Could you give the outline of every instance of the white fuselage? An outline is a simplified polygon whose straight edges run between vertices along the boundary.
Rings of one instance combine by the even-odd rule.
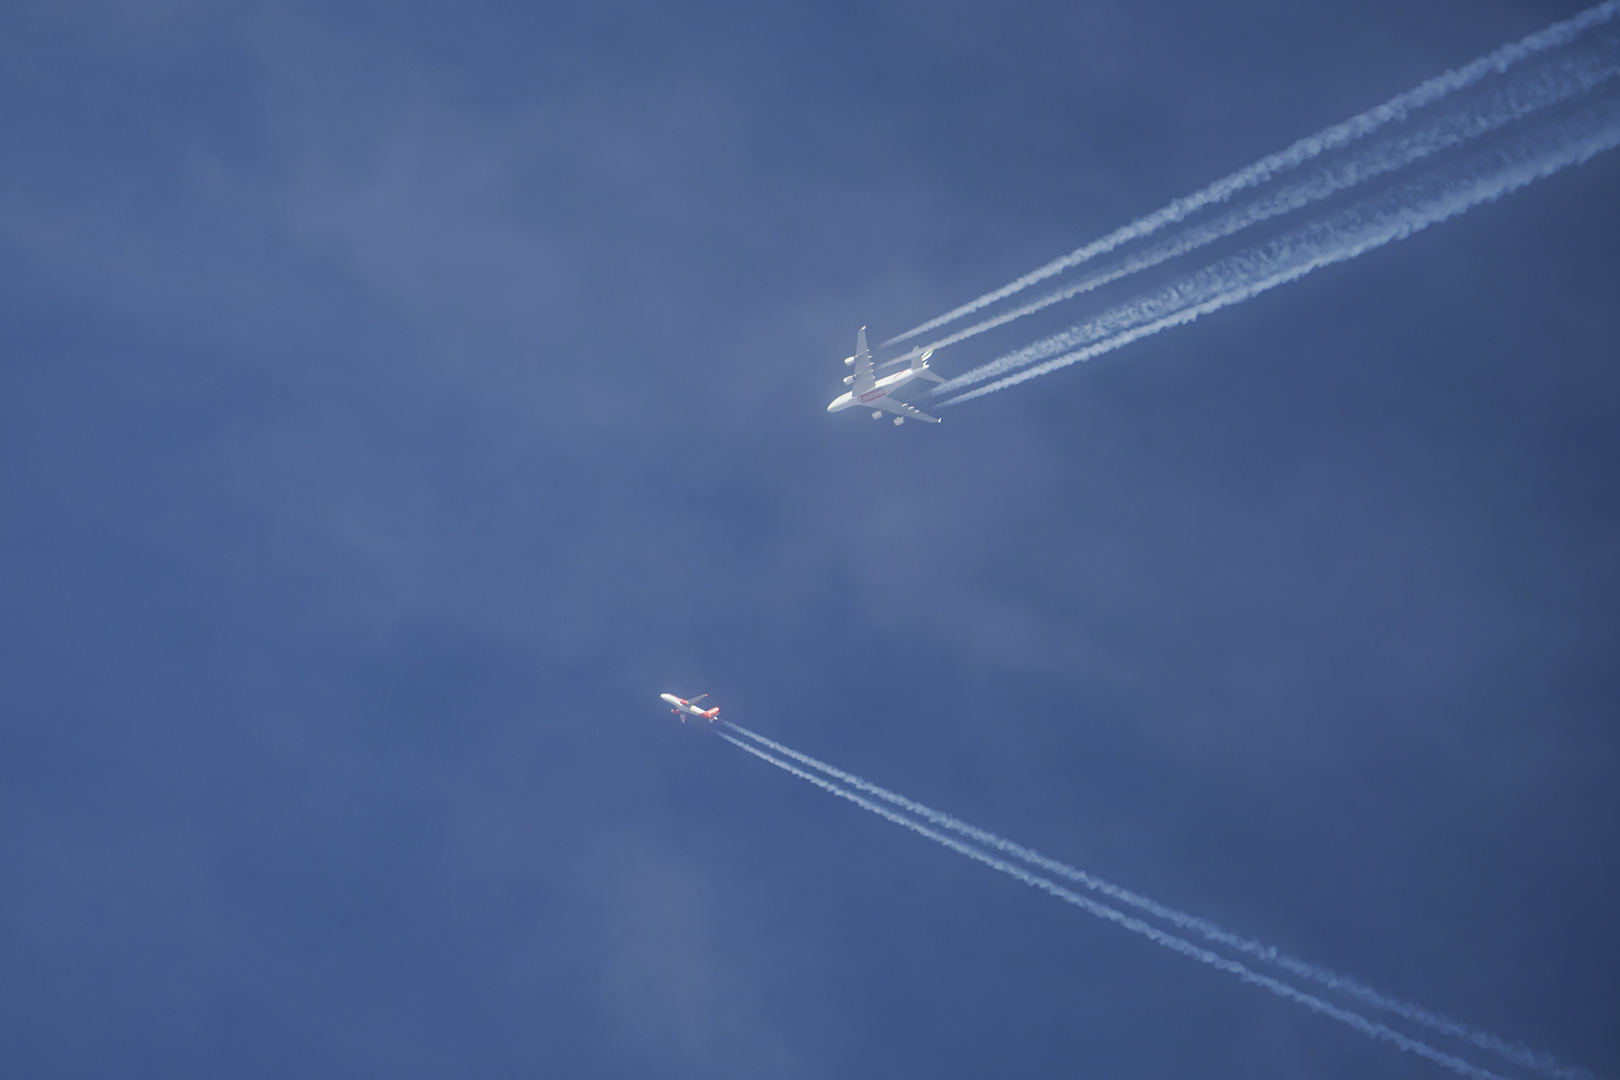
[[[674,707],[673,711],[704,719],[713,722],[719,710],[715,708],[707,711],[700,709],[690,702],[669,693],[662,693],[660,696],[662,700]]]
[[[915,380],[921,372],[915,369],[905,368],[896,373],[877,380],[871,388],[857,396],[853,390],[843,394],[831,402],[827,408],[827,412],[838,412],[853,406],[869,405]]]

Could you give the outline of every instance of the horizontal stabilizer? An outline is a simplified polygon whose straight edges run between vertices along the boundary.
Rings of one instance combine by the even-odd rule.
[[[894,358],[874,364],[875,370],[883,370],[906,365],[916,368],[925,363],[932,354],[932,350],[924,352],[914,349],[910,352]]]

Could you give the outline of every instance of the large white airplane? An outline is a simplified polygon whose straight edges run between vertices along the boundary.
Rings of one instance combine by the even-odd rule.
[[[856,354],[845,360],[845,364],[854,366],[855,372],[842,381],[853,388],[831,402],[827,408],[827,412],[838,412],[856,405],[873,407],[872,419],[881,419],[884,411],[898,413],[893,422],[897,427],[908,417],[934,423],[940,421],[893,397],[893,393],[920,377],[936,382],[947,381],[928,369],[927,362],[933,351],[914,350],[907,356],[886,362],[883,366],[909,362],[908,366],[892,375],[877,379],[866,341],[866,327],[858,331]]]
[[[717,717],[719,710],[718,706],[707,710],[697,709],[697,703],[707,697],[707,693],[691,700],[682,699],[670,693],[664,693],[659,696],[667,703],[676,707],[670,710],[680,716],[684,725],[687,715],[705,719],[712,724]]]

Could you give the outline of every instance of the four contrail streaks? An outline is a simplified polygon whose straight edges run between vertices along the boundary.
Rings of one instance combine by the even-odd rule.
[[[1600,100],[1557,122],[1503,140],[1467,158],[1272,240],[1221,260],[1164,287],[974,369],[937,387],[935,393],[948,394],[989,379],[989,384],[949,398],[943,405],[966,401],[1112,351],[1141,338],[1241,302],[1328,265],[1343,262],[1489,202],[1620,144],[1620,98]]]
[[[1121,250],[1119,259],[1068,285],[935,338],[929,347],[939,350],[1148,270],[1337,196],[1371,193],[1083,320],[1060,332],[979,365],[931,391],[948,405],[964,402],[1110,351],[1406,237],[1620,144],[1620,0],[1610,0],[1409,92],[1342,124],[1331,127],[893,340],[898,341],[947,326],[1074,267]]]

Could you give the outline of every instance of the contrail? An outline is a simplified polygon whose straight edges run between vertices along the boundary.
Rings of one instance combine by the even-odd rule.
[[[1181,221],[1199,209],[1266,182],[1329,151],[1343,147],[1393,122],[1403,121],[1413,112],[1548,50],[1568,45],[1587,29],[1613,19],[1620,10],[1620,0],[1607,0],[1595,7],[1495,51],[1459,69],[1440,75],[1374,108],[1304,139],[1165,207],[1049,263],[1002,287],[882,343],[889,345],[938,328],[1062,272]]]
[[[1620,144],[1620,100],[1601,100],[1559,121],[1517,134],[1473,155],[1460,164],[1434,171],[1276,239],[1221,260],[1166,287],[970,371],[934,389],[943,395],[990,378],[996,381],[942,403],[954,404],[993,392],[1059,368],[1109,352],[1131,342],[1245,300],[1325,266],[1344,261],[1444,221]],[[1059,353],[1064,354],[1014,374],[1005,374]]]
[[[1582,1068],[1564,1065],[1550,1055],[1505,1040],[1378,991],[1353,978],[1284,954],[1272,947],[1234,933],[1207,920],[1164,905],[917,802],[756,733],[731,721],[722,725],[771,750],[939,826],[1038,867],[1213,941],[1344,993],[1363,1002],[1495,1054],[1508,1061],[1563,1080],[1592,1080],[1593,1074]]]
[[[1476,1066],[1463,1059],[1271,977],[1091,899],[835,785],[719,730],[714,733],[733,745],[828,792],[988,866],[1166,948],[1233,975],[1248,984],[1258,986],[1321,1015],[1336,1019],[1374,1040],[1387,1042],[1475,1080],[1510,1080],[1504,1076]]]
[[[1606,52],[1568,60],[1551,70],[1533,68],[1517,73],[1515,81],[1492,89],[1485,102],[1466,101],[1411,131],[1398,132],[1369,146],[1344,163],[1325,167],[1280,183],[1278,189],[1211,222],[1170,234],[1170,238],[1114,267],[1091,274],[1083,280],[929,342],[924,348],[937,351],[1035,312],[1191,252],[1216,241],[1483,136],[1547,108],[1589,92],[1620,74],[1614,41],[1605,41]]]

